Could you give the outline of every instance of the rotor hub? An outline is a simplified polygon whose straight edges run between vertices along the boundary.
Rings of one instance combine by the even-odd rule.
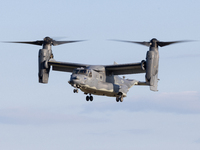
[[[45,37],[43,41],[44,41],[44,44],[51,44],[52,46],[53,42],[53,39],[49,37]]]
[[[153,47],[158,47],[158,43],[157,45],[158,40],[155,38],[153,38],[150,42],[150,46]]]

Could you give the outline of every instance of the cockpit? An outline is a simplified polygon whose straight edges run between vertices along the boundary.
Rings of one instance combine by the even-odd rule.
[[[85,75],[91,77],[92,77],[92,71],[87,69],[77,68],[78,69],[74,69],[73,74],[80,74]]]

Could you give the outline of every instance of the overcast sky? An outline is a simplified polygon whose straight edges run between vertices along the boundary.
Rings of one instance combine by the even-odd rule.
[[[1,47],[0,72],[1,76],[0,81],[0,150],[27,150],[44,149],[53,150],[57,149],[62,150],[70,149],[77,150],[122,150],[136,149],[141,150],[175,150],[179,149],[186,150],[199,150],[200,146],[200,66],[200,0],[139,0],[72,0],[9,0],[5,1],[1,0],[0,11],[0,41],[29,41],[40,40],[47,36],[63,40],[88,40],[84,42],[68,44],[53,47],[54,58],[59,61],[73,62],[100,65],[98,64],[109,65],[115,61],[119,63],[134,63],[145,59],[147,47],[134,44],[111,41],[108,39],[115,39],[141,41],[148,41],[154,38],[162,41],[185,40],[196,40],[191,42],[176,44],[160,48],[160,55],[158,92],[153,92],[144,86],[135,86],[130,89],[123,103],[116,103],[115,98],[102,96],[94,96],[94,102],[86,102],[84,93],[73,94],[73,89],[68,83],[71,73],[57,72],[51,71],[48,85],[38,83],[38,52],[41,47],[33,45],[0,43]],[[145,74],[125,76],[129,78],[144,81]]]

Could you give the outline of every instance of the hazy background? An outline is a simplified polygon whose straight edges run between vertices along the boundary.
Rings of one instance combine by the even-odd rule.
[[[94,96],[94,102],[86,102],[84,93],[73,94],[73,89],[68,83],[71,73],[57,72],[50,71],[49,84],[38,84],[38,51],[41,47],[33,45],[0,43],[1,47],[0,72],[1,76],[0,81],[0,150],[27,150],[44,149],[53,150],[57,149],[62,150],[70,149],[77,150],[122,150],[136,149],[141,150],[174,150],[178,149],[187,150],[199,150],[200,146],[200,64],[200,16],[200,0],[139,0],[72,0],[9,0],[5,1],[1,0],[0,11],[0,41],[29,41],[40,40],[47,36],[55,38],[64,37],[60,40],[89,40],[85,42],[69,44],[53,47],[54,58],[59,61],[74,62],[88,64],[99,64],[108,65],[114,62],[121,63],[141,62],[146,56],[147,47],[134,44],[110,41],[107,39],[115,39],[141,41],[148,41],[154,38],[162,41],[183,40],[198,40],[193,42],[171,45],[160,49],[160,55],[158,92],[149,91],[149,87],[137,86],[132,87],[123,103],[116,103],[115,98]],[[125,76],[129,78],[144,81],[144,74]]]

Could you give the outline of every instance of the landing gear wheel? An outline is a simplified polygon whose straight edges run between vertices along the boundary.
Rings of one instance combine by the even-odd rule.
[[[86,101],[89,101],[90,99],[90,97],[88,96],[86,96]]]
[[[78,93],[78,89],[74,89],[73,91],[74,93]]]
[[[90,96],[90,101],[93,101],[93,96]]]
[[[123,96],[122,96],[119,98],[120,102],[123,102]]]
[[[116,102],[119,102],[119,98],[117,96],[116,98]]]

